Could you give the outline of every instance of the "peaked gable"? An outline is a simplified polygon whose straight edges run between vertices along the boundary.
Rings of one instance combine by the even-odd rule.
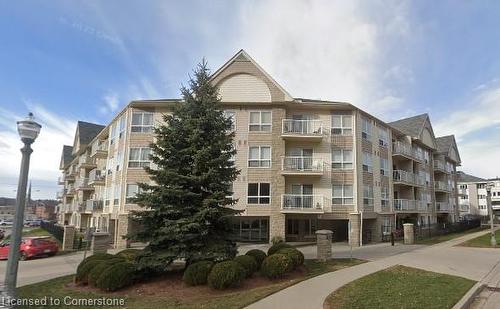
[[[292,101],[293,99],[289,93],[285,90],[266,72],[243,50],[241,50],[211,76],[211,81],[218,87],[222,102],[262,102],[285,101]]]
[[[436,149],[437,145],[436,144],[435,137],[428,113],[415,116],[399,120],[389,123],[391,126],[414,139],[420,140],[425,145],[432,149]]]
[[[461,159],[459,153],[457,144],[454,135],[450,135],[446,136],[438,137],[436,140],[438,147],[438,152],[443,154],[449,158],[450,159],[458,163],[461,163]]]
[[[88,144],[100,132],[105,128],[105,126],[88,122],[78,121],[73,145],[73,154],[79,152],[81,147]]]

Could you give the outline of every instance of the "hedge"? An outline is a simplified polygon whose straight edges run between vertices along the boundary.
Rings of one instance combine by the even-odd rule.
[[[119,289],[123,288],[132,284],[134,280],[136,268],[135,268],[134,264],[127,262],[123,262],[112,265],[108,265],[109,267],[104,270],[99,278],[96,283],[96,287],[100,288],[101,290],[108,291],[115,291]]]
[[[245,277],[250,277],[255,272],[259,269],[258,265],[254,257],[253,257],[249,255],[242,255],[234,258],[233,261],[239,264],[244,268],[246,273]]]
[[[233,261],[226,261],[215,264],[209,274],[207,281],[209,286],[215,289],[223,289],[240,285],[245,277],[246,272],[244,268],[239,264]]]
[[[256,261],[259,269],[264,260],[267,256],[267,255],[264,251],[257,249],[252,249],[247,252],[246,255],[253,256]]]
[[[207,283],[208,276],[214,264],[213,262],[209,261],[199,261],[188,266],[183,275],[183,280],[187,285],[194,286],[199,285],[203,285]]]
[[[277,253],[267,257],[263,262],[261,268],[261,274],[266,277],[270,279],[280,278],[284,276],[285,274],[293,269],[293,261],[286,255]]]
[[[275,244],[271,246],[268,250],[267,255],[269,256],[277,252],[282,249],[289,248],[293,248],[292,246],[286,243],[282,242]]]

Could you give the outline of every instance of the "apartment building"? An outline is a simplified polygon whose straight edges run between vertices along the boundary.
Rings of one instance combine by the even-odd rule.
[[[460,212],[461,215],[467,215],[488,216],[489,214],[487,199],[487,192],[486,188],[488,184],[492,184],[491,191],[491,197],[492,207],[495,212],[500,212],[500,178],[486,179],[467,174],[460,171],[457,174],[458,179]]]
[[[243,212],[232,220],[236,240],[244,241],[268,242],[274,237],[280,237],[289,241],[314,241],[316,229],[332,229],[335,241],[349,241],[354,245],[370,242],[378,242],[394,228],[400,228],[404,222],[413,222],[423,227],[439,222],[454,221],[458,218],[458,199],[456,183],[456,166],[461,164],[458,149],[453,136],[435,138],[428,114],[387,123],[348,103],[294,98],[257,64],[243,49],[212,75],[211,81],[219,87],[220,96],[226,115],[233,120],[234,142],[237,153],[233,161],[241,173],[233,185],[233,197],[238,200],[233,207]],[[151,129],[162,121],[162,114],[169,112],[179,100],[142,100],[130,102],[106,127],[93,125],[102,129],[90,140],[81,142],[80,122],[73,146],[64,146],[61,163],[64,189],[61,193],[62,204],[59,221],[75,225],[80,228],[93,227],[112,233],[115,248],[127,246],[122,236],[135,227],[129,217],[130,211],[138,208],[130,200],[138,191],[137,183],[150,181],[142,167],[149,166],[149,144],[155,140]],[[77,200],[67,194],[81,192]],[[65,175],[78,175],[70,179]]]

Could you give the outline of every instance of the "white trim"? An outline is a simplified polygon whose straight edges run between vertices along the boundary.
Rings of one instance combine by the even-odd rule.
[[[260,168],[267,169],[272,167],[272,146],[268,145],[248,145],[247,150],[247,168]],[[259,162],[259,166],[250,166],[250,148],[254,148],[252,147],[258,147],[259,149],[259,159],[252,159],[252,161],[257,161]],[[261,148],[263,147],[268,147],[270,151],[269,166],[260,166],[260,162],[264,161],[268,161],[267,159],[263,160],[261,157]]]
[[[263,181],[263,182],[258,181],[256,182],[247,182],[246,189],[246,204],[249,205],[271,205],[272,201],[272,193],[271,182],[267,182]],[[256,203],[249,203],[248,200],[250,196],[249,197],[249,184],[257,184],[258,186],[258,195],[256,196],[251,196],[253,198],[257,198],[259,201]],[[261,191],[260,184],[269,184],[269,196],[261,196],[260,193]],[[261,198],[269,198],[269,203],[259,203],[260,199]]]
[[[272,110],[269,110],[265,109],[263,110],[248,110],[248,132],[251,133],[272,133],[273,126],[272,123]],[[256,113],[258,112],[259,114],[259,123],[252,124],[251,121],[251,113]],[[269,124],[265,123],[262,122],[262,113],[270,113],[270,122]],[[253,130],[255,131],[250,130],[250,125],[258,126],[256,125],[260,126],[260,130]],[[266,130],[261,130],[261,127],[265,125],[265,126],[269,125],[270,129],[268,131]]]

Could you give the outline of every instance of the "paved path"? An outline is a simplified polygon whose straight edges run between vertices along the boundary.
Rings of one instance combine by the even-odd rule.
[[[370,262],[319,276],[302,282],[276,293],[247,307],[252,309],[261,308],[323,308],[323,302],[329,294],[342,286],[352,281],[383,269],[396,265],[403,265],[467,278],[478,281],[486,277],[500,261],[500,255],[496,249],[478,249],[453,246],[462,242],[479,236],[487,232],[481,231],[463,236],[440,244],[418,248],[405,253],[398,254],[383,258],[374,259]]]

